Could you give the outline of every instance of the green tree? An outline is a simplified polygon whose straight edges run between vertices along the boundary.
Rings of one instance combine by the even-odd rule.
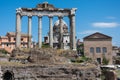
[[[83,57],[84,53],[84,48],[83,50],[84,45],[82,44],[78,45],[77,46],[77,51],[79,55],[80,53]]]

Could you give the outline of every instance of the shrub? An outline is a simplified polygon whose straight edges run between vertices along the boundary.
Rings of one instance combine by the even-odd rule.
[[[109,61],[109,60],[105,58],[107,57],[103,57],[102,64],[104,65],[108,65]]]
[[[87,57],[83,56],[81,57],[79,57],[75,59],[71,59],[71,62],[76,63],[80,63],[85,62],[90,60],[92,59]]]
[[[50,48],[49,44],[42,44],[42,48]]]
[[[4,54],[8,54],[10,52],[5,51],[7,50],[1,49],[0,52]]]

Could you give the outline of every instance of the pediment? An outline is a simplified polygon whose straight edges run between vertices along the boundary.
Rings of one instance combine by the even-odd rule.
[[[96,32],[96,33],[90,35],[84,38],[85,39],[111,39],[112,37],[106,35],[101,33]]]

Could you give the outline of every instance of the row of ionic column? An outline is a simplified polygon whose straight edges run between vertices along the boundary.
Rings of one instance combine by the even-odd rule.
[[[76,45],[75,34],[75,16],[70,16],[70,45],[71,49],[76,49]],[[18,12],[16,15],[16,47],[19,48],[20,48],[21,42],[21,17],[22,17]],[[38,47],[41,48],[42,46],[42,16],[38,16]],[[52,22],[53,24],[52,18],[54,17],[50,16],[49,17],[49,44],[52,49],[53,45],[53,30],[52,25],[53,27]],[[31,31],[32,23],[32,16],[28,16],[28,47],[31,48],[31,41],[32,35]],[[62,40],[63,36],[62,19],[62,17],[59,17],[59,21],[61,22],[59,22],[61,27],[60,28],[60,39],[61,45],[60,43],[60,48],[63,48]]]

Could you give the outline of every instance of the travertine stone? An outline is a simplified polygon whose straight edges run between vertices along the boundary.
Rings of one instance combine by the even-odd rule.
[[[18,12],[16,15],[16,47],[19,48],[21,44],[21,16]]]
[[[32,16],[29,16],[28,19],[28,48],[31,48],[31,39],[32,35],[31,31],[32,23]]]
[[[38,16],[38,47],[41,48],[42,46],[42,16]]]
[[[50,16],[49,17],[49,33],[50,31],[49,36],[49,43],[51,48],[53,48],[53,30],[52,25],[53,27],[52,22],[53,24],[52,19],[54,17]]]
[[[70,39],[73,39],[71,40],[72,42],[71,41],[72,45],[71,46],[73,50],[76,50],[76,36],[75,23],[75,15],[72,15],[71,18],[71,32],[70,36],[71,34]]]

